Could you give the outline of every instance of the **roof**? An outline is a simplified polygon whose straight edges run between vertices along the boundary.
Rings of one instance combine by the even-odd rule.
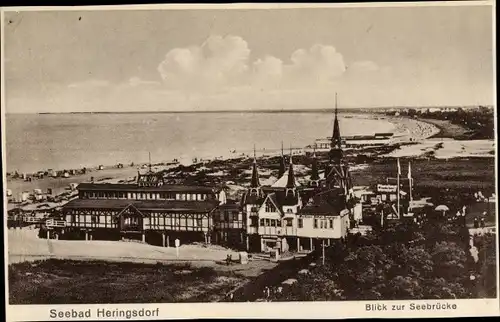
[[[232,202],[233,203],[228,203],[220,205],[219,208],[222,209],[232,210],[237,209],[238,211],[240,207],[239,204]]]
[[[311,198],[310,202],[305,205],[300,211],[301,214],[322,215],[333,215],[337,216],[340,215],[341,211],[345,209],[342,205],[341,199],[339,195],[338,198],[333,198],[327,194],[319,194]]]
[[[288,171],[289,173],[288,169],[283,175],[283,176],[276,181],[271,187],[276,188],[284,188],[287,186],[288,180]],[[300,185],[295,179],[295,185],[296,187],[300,186]]]
[[[169,185],[155,186],[141,187],[136,184],[106,183],[80,183],[77,188],[79,190],[107,191],[132,191],[165,192],[202,192],[209,193],[213,192],[213,187],[203,186],[176,185]]]
[[[276,193],[272,193],[267,196],[267,199],[271,200],[272,203],[276,206],[277,210],[281,215],[282,213],[282,207],[279,202],[277,198]]]
[[[63,206],[63,209],[80,209],[84,208],[89,209],[89,208],[98,209],[122,209],[130,205],[132,205],[140,210],[156,210],[179,211],[202,212],[204,213],[212,210],[218,206],[218,201],[191,201],[169,200],[138,200],[116,199],[74,199]]]

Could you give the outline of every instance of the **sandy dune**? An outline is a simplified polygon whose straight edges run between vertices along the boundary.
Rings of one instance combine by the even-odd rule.
[[[429,152],[433,153],[435,158],[442,159],[461,157],[494,157],[494,154],[490,152],[495,150],[495,145],[494,140],[476,140],[458,141],[450,139],[429,139],[416,144],[403,146],[399,149],[383,156],[392,157],[412,157],[421,156]]]

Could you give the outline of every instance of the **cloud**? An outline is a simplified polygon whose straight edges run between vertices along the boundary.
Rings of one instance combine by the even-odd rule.
[[[164,60],[158,65],[158,70],[165,84],[172,88],[197,89],[203,89],[207,87],[213,88],[237,83],[242,74],[248,70],[248,60],[250,53],[247,42],[240,37],[230,35],[225,37],[217,36],[211,36],[200,46],[194,46],[187,48],[176,48],[169,51],[166,55]]]
[[[262,59],[259,59],[254,62],[252,66],[252,77],[250,80],[251,83],[259,87],[274,87],[279,86],[282,80],[283,76],[283,62],[279,59],[273,56],[267,56]]]
[[[251,52],[247,42],[239,36],[211,36],[202,45],[183,48],[176,48],[169,51],[162,62],[158,65],[158,70],[166,88],[172,88],[190,90],[219,90],[226,87],[253,86],[258,89],[267,88],[294,88],[309,87],[328,84],[345,74],[346,68],[343,56],[333,46],[316,44],[307,49],[298,49],[290,55],[287,63],[280,59],[271,55],[266,55],[251,62],[250,57]]]
[[[308,50],[300,49],[294,52],[291,56],[292,65],[287,66],[292,81],[302,84],[306,83],[307,84],[329,83],[342,75],[346,69],[343,57],[333,46],[328,46],[316,44]]]
[[[161,81],[149,80],[135,76],[118,83],[111,83],[105,80],[94,79],[69,85],[67,89],[61,91],[55,90],[45,94],[39,101],[44,101],[47,109],[61,110],[70,106],[80,111],[145,110],[190,110],[239,109],[300,108],[309,107],[324,108],[333,106],[336,92],[340,94],[342,105],[353,105],[364,106],[373,105],[373,101],[382,102],[389,97],[406,96],[394,90],[394,95],[389,95],[391,82],[395,77],[391,69],[369,60],[351,62],[347,68],[343,55],[332,45],[316,44],[308,48],[299,48],[281,59],[270,54],[253,58],[248,43],[239,36],[211,36],[201,44],[182,48],[175,48],[167,52],[157,68]]]

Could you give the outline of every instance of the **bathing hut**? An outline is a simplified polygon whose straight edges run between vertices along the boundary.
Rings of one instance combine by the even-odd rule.
[[[22,191],[20,198],[21,202],[24,202],[28,200],[29,196],[29,192],[24,191],[23,193]]]

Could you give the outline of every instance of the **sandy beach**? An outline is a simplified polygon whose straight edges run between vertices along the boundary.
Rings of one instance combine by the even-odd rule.
[[[122,169],[114,166],[107,166],[100,170],[95,167],[91,169],[85,174],[80,174],[65,178],[60,177],[56,178],[49,177],[45,177],[41,179],[35,178],[30,182],[19,179],[7,178],[7,188],[12,191],[13,196],[18,196],[22,192],[28,192],[32,193],[34,189],[40,189],[45,193],[49,187],[53,190],[53,195],[58,195],[67,191],[71,183],[89,182],[93,176],[95,182],[107,182],[131,179],[137,175],[138,170],[137,165],[133,166],[125,165]],[[395,139],[395,143],[420,142],[438,133],[439,129],[435,126],[429,123],[423,121],[401,117],[380,117],[377,115],[363,115],[362,118],[375,119],[384,119],[394,125]],[[280,149],[268,149],[259,151],[260,156],[272,156],[281,153]],[[240,155],[236,155],[228,151],[225,155],[221,156],[220,160],[228,160],[240,157]],[[301,153],[300,148],[294,153]],[[187,166],[190,162],[183,162]],[[165,168],[155,167],[157,170]],[[145,169],[140,170],[145,172]]]
[[[431,156],[440,159],[460,158],[481,157],[487,157],[494,158],[495,144],[494,140],[459,140],[448,139],[433,138],[421,141],[416,144],[402,146],[398,149],[382,156],[387,157],[412,157]]]

